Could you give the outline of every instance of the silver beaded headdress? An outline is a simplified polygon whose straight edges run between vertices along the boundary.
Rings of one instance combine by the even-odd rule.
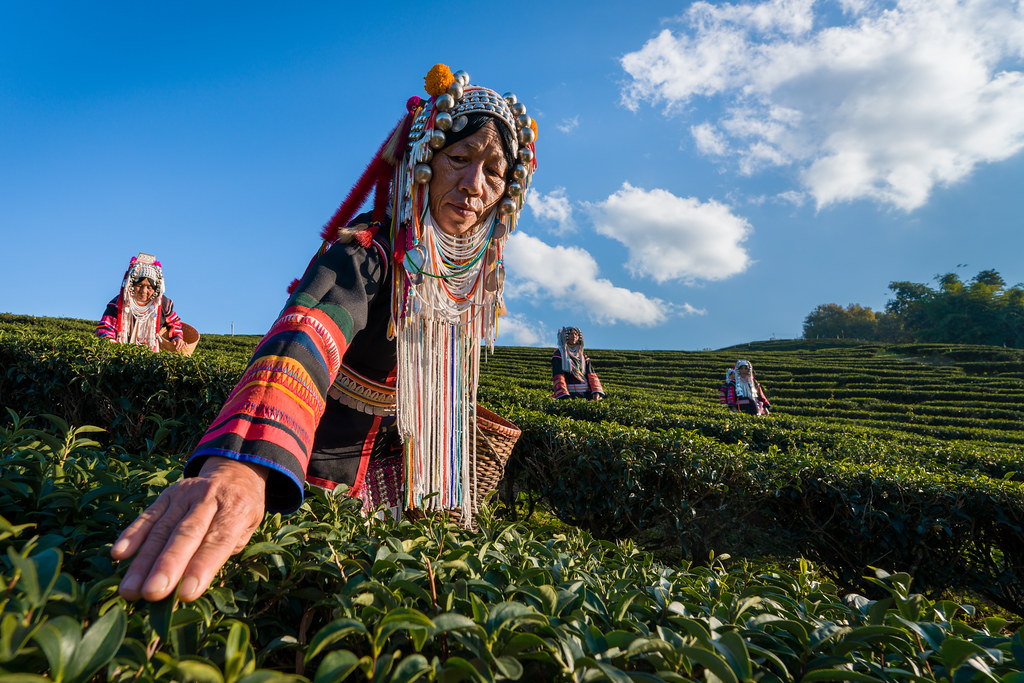
[[[435,151],[446,146],[446,131],[459,132],[466,124],[468,114],[481,113],[490,115],[507,127],[512,134],[516,164],[513,170],[513,178],[497,208],[504,228],[500,231],[499,238],[514,229],[536,166],[534,144],[536,137],[536,123],[527,113],[526,107],[511,91],[499,96],[495,90],[469,83],[469,75],[461,70],[451,74],[444,65],[436,65],[425,79],[427,92],[433,96],[415,111],[408,138],[405,165],[412,173],[403,175],[401,165],[397,169],[394,194],[400,220],[404,222],[414,219],[414,212],[422,212],[423,206],[416,200],[417,190],[416,185],[428,185],[434,173],[429,164]]]

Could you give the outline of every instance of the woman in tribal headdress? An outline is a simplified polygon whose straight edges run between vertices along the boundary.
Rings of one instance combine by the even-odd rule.
[[[764,415],[769,414],[770,404],[759,382],[755,379],[752,364],[746,360],[738,360],[734,368],[735,372],[734,381],[729,384],[726,401],[732,411],[743,412],[753,415]]]
[[[119,587],[124,598],[158,600],[176,590],[180,600],[194,600],[204,591],[229,555],[242,549],[267,511],[294,511],[302,502],[305,482],[328,488],[347,483],[353,496],[361,496],[368,472],[399,453],[404,482],[398,507],[460,510],[465,524],[473,509],[470,475],[481,342],[493,344],[497,318],[502,308],[502,247],[517,221],[535,166],[535,125],[515,96],[470,84],[468,75],[437,64],[425,78],[429,101],[411,97],[404,116],[322,232],[323,245],[291,292],[282,313],[259,344],[247,369],[185,467],[185,478],[168,489],[120,537],[111,551],[116,560],[136,556]],[[354,215],[374,189],[373,211]]]
[[[601,401],[605,395],[603,388],[589,358],[584,352],[583,336],[580,330],[574,327],[563,327],[558,334],[558,344],[552,356],[552,370],[553,388],[552,397],[561,399],[577,397]]]
[[[109,302],[97,328],[97,336],[119,343],[142,345],[153,351],[159,351],[161,332],[177,352],[185,347],[180,317],[174,312],[172,300],[164,295],[165,287],[161,264],[152,255],[140,253],[137,257],[133,257],[124,276],[120,293]]]

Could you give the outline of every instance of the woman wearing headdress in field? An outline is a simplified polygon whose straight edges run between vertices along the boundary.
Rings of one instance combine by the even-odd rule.
[[[194,600],[204,591],[229,555],[242,549],[267,511],[292,511],[301,504],[306,482],[330,489],[343,484],[371,510],[375,502],[365,493],[373,473],[397,469],[402,477],[389,504],[397,508],[458,509],[467,524],[476,505],[470,480],[474,427],[481,414],[476,398],[481,342],[493,343],[497,318],[502,309],[502,247],[515,224],[536,165],[534,155],[535,124],[515,97],[471,84],[468,75],[437,64],[425,79],[429,100],[412,97],[401,120],[321,234],[323,245],[291,292],[282,313],[260,343],[242,377],[185,467],[186,478],[168,489],[121,536],[111,552],[117,560],[136,556],[119,589],[125,598],[157,600],[176,590],[182,600]],[[374,189],[373,211],[354,215]]]
[[[588,356],[584,352],[583,335],[577,327],[562,327],[558,334],[558,344],[552,356],[552,364],[553,398],[583,398],[600,401],[604,398],[605,392]]]
[[[97,336],[119,343],[143,345],[153,351],[160,351],[161,335],[174,351],[182,351],[185,347],[181,320],[174,311],[172,300],[164,295],[165,285],[161,263],[151,255],[142,253],[132,258],[123,279],[121,290],[108,304],[97,328]]]
[[[734,381],[728,384],[726,402],[731,410],[756,415],[767,415],[770,410],[770,404],[764,391],[759,382],[755,379],[752,364],[746,360],[738,360],[734,368],[735,376]]]

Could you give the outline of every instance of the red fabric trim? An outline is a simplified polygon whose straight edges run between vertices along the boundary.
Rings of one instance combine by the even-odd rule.
[[[350,493],[351,497],[357,497],[363,488],[373,445],[380,428],[382,416],[376,416],[364,442],[360,458],[360,465],[353,485]]]
[[[307,480],[310,484],[333,491],[338,485],[339,483],[317,477],[311,476],[307,476]]]

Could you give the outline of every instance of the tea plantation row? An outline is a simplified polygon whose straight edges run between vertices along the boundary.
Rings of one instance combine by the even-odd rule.
[[[611,398],[601,404],[549,400],[549,350],[501,348],[486,364],[480,399],[524,428],[507,487],[519,491],[517,512],[540,503],[584,531],[486,518],[475,535],[433,520],[399,524],[363,521],[349,501],[313,493],[296,516],[270,516],[237,561],[230,562],[209,595],[190,605],[129,605],[115,595],[118,569],[108,558],[118,530],[179,473],[180,460],[205,428],[239,373],[256,338],[206,338],[193,358],[156,355],[91,339],[88,324],[0,315],[0,405],[14,410],[0,430],[0,600],[0,683],[5,680],[397,680],[1015,680],[1024,675],[1024,644],[1005,621],[937,597],[947,586],[969,587],[1020,613],[1022,495],[1014,464],[1021,450],[1010,429],[986,429],[991,442],[922,433],[859,410],[879,401],[845,398],[854,415],[810,417],[787,412],[787,390],[795,407],[803,362],[880,378],[908,367],[955,392],[955,380],[970,378],[1010,394],[1024,385],[1011,369],[985,376],[957,366],[948,352],[981,353],[978,349],[948,349],[942,358],[887,347],[709,352],[592,352]],[[762,420],[729,414],[715,403],[718,380],[739,353],[751,359],[774,402],[776,414]],[[660,563],[635,543],[677,547],[704,566]],[[722,553],[775,556],[772,566],[724,561]],[[791,378],[786,392],[772,378],[776,367]],[[77,432],[62,419],[107,430]],[[928,427],[971,432],[963,425],[940,423]],[[829,580],[818,569],[795,555],[815,557]],[[652,389],[654,375],[669,388]],[[830,382],[819,369],[814,382]]]

